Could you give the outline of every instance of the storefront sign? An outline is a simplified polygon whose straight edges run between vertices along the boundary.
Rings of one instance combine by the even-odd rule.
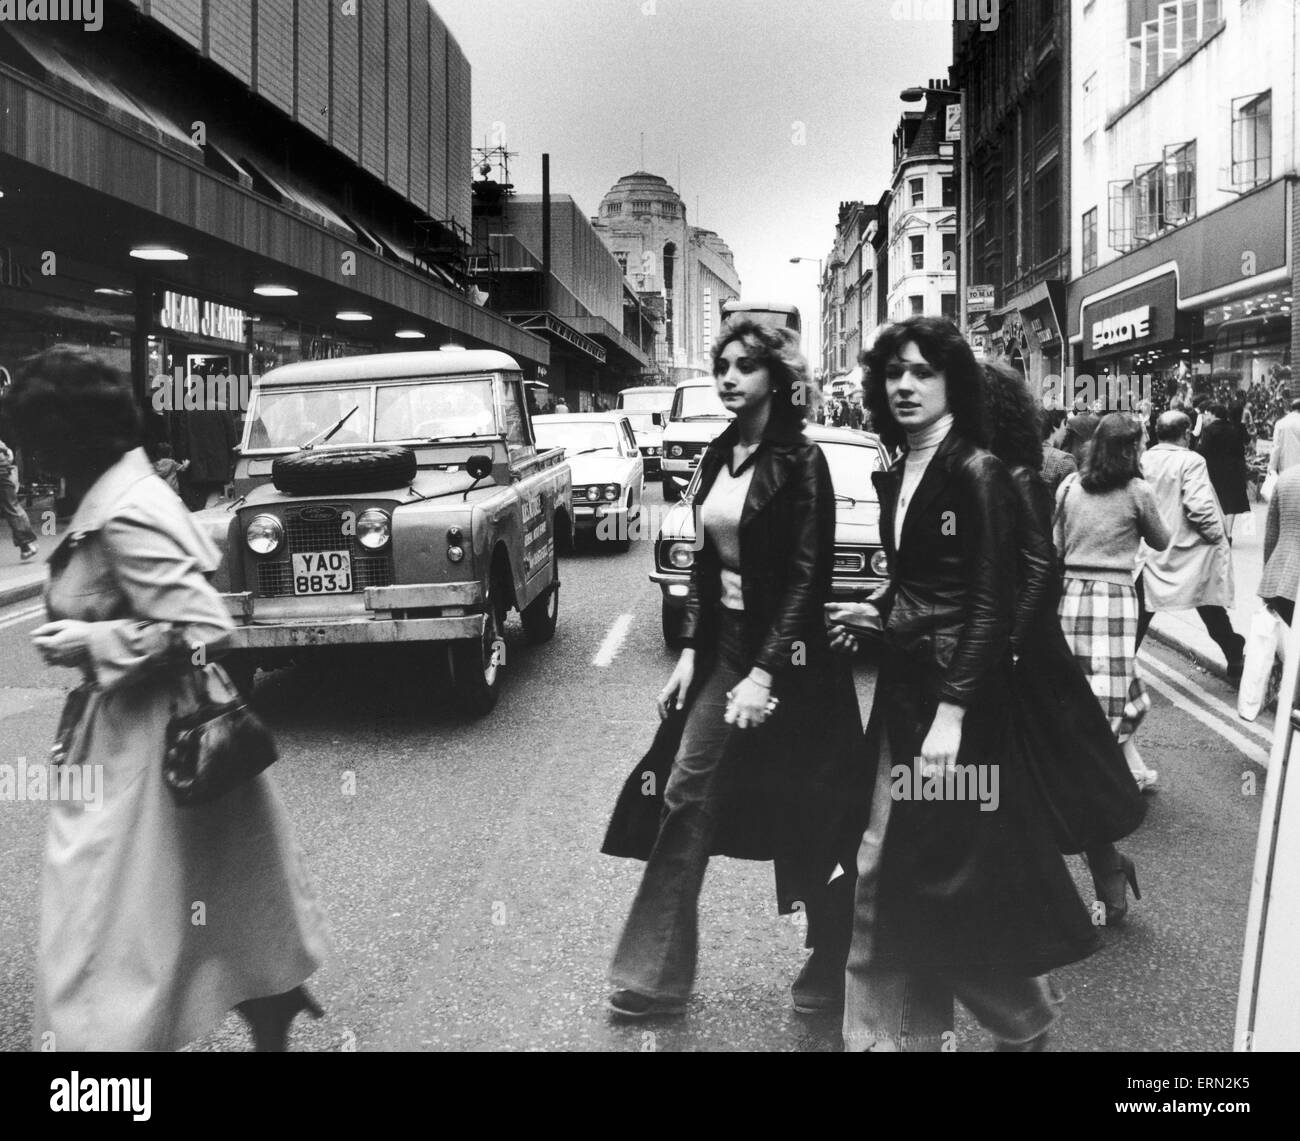
[[[1102,300],[1084,306],[1082,316],[1083,343],[1082,350],[1085,358],[1117,356],[1172,341],[1178,336],[1177,307],[1177,283],[1172,272],[1120,292]]]
[[[967,285],[967,303],[966,307],[968,312],[991,311],[994,307],[995,286],[991,284]]]
[[[1147,338],[1150,334],[1151,324],[1151,306],[1148,305],[1095,322],[1091,331],[1093,351],[1097,352],[1109,346],[1123,344]]]
[[[243,343],[246,314],[240,309],[165,290],[160,317],[161,327],[178,333],[239,344]]]

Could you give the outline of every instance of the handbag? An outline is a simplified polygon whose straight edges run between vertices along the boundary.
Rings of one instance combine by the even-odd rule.
[[[209,804],[261,772],[278,758],[272,734],[243,700],[224,669],[215,663],[185,673],[180,686],[192,699],[192,710],[181,713],[178,700],[173,701],[172,714],[167,727],[162,777],[177,807],[188,808]],[[225,692],[224,698],[213,695],[212,684],[215,680]]]
[[[1237,701],[1237,713],[1243,720],[1254,721],[1260,710],[1267,702],[1271,675],[1274,671],[1275,659],[1285,655],[1287,627],[1281,616],[1265,605],[1252,617],[1244,648],[1243,666]]]

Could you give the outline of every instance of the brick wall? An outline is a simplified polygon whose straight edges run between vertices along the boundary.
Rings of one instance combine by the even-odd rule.
[[[297,0],[297,114],[299,122],[321,138],[329,139],[330,95],[330,20],[331,0]]]
[[[409,86],[410,26],[409,6],[403,4],[390,4],[387,9],[388,28],[387,45],[387,184],[405,196],[409,189],[410,153],[409,134],[410,94]]]
[[[409,198],[420,208],[428,211],[430,196],[430,108],[428,99],[430,64],[428,47],[430,34],[431,10],[426,4],[419,4],[411,10],[411,50],[409,79],[410,131],[410,181]]]
[[[201,49],[203,42],[203,0],[153,0],[147,11],[157,21],[172,31],[193,47]]]
[[[372,3],[359,4],[361,25],[360,144],[361,165],[381,180],[385,179],[387,172],[385,119],[387,107],[385,76],[386,64],[386,25],[384,5]]]
[[[356,162],[360,163],[360,109],[358,93],[360,85],[360,21],[358,16],[343,14],[339,3],[330,4],[331,12],[331,71],[330,124],[332,145]]]
[[[248,85],[252,79],[252,16],[254,0],[221,0],[209,7],[209,53],[212,60]]]
[[[294,6],[281,0],[257,0],[257,17],[255,50],[257,61],[255,80],[255,90],[288,115],[294,115],[293,65],[294,45]]]
[[[438,144],[446,132],[447,96],[447,46],[449,38],[446,28],[436,12],[431,12],[430,19],[429,64],[430,71],[429,100],[430,132],[432,137],[429,170],[429,202],[428,211],[431,217],[440,219],[449,216],[447,193],[447,148]]]
[[[449,37],[447,43],[448,89],[446,129],[447,146],[447,214],[467,227],[471,226],[471,72],[469,63],[457,43]]]

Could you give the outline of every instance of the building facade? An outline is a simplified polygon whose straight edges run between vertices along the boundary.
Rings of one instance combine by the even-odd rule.
[[[1071,272],[1069,231],[1071,174],[1070,124],[1070,5],[1052,0],[1005,0],[996,29],[986,30],[972,20],[954,20],[953,84],[962,94],[960,265],[963,327],[979,350],[1009,360],[1035,382],[1061,373],[1066,360],[1063,336],[1065,284]]]
[[[887,216],[888,281],[885,310],[890,321],[918,314],[943,315],[957,320],[955,243],[956,239],[956,215],[955,144],[948,136],[946,108],[952,101],[949,89],[942,83],[931,81],[924,94],[924,110],[903,113],[893,138],[894,160]]]
[[[663,307],[664,339],[658,358],[661,365],[688,373],[710,368],[711,344],[721,325],[722,304],[740,295],[740,283],[731,249],[717,233],[690,225],[682,198],[662,177],[646,172],[637,172],[620,178],[603,199],[592,224],[640,295]]]
[[[871,333],[879,323],[876,307],[877,250],[875,242],[879,230],[878,205],[853,201],[840,204],[834,242],[825,263],[821,297],[822,317],[821,368],[828,384],[850,375],[852,388],[860,386],[860,374],[855,372],[860,354],[868,345]]]
[[[1067,332],[1077,373],[1163,401],[1174,393],[1249,394],[1256,409],[1284,403],[1299,343],[1294,319],[1297,157],[1295,49],[1300,40],[1300,7],[1287,0],[1190,0],[1104,4],[1072,0],[1071,271]]]

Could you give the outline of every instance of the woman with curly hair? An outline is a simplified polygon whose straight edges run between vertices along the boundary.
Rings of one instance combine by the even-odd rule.
[[[170,723],[177,710],[193,708],[186,677],[196,659],[218,656],[232,628],[229,614],[206,577],[219,567],[219,554],[141,450],[141,414],[128,380],[90,350],[58,345],[29,360],[4,403],[21,441],[66,481],[80,501],[66,535],[51,556],[46,602],[49,621],[34,631],[31,641],[48,665],[78,670],[83,680],[66,705],[57,746],[62,765],[82,771],[81,788],[98,772],[103,801],[96,812],[72,802],[51,802],[41,890],[34,1041],[38,1050],[176,1050],[217,1026],[233,1007],[249,1022],[257,1050],[283,1051],[294,1015],[321,1012],[302,986],[326,954],[324,921],[305,879],[287,815],[268,773],[261,773],[210,804],[181,808],[168,793],[161,773]],[[195,901],[203,903],[208,922],[195,922]]]
[[[1121,924],[1127,913],[1126,879],[1133,874],[1132,861],[1116,852],[1113,841],[1131,833],[1144,818],[1145,806],[1120,749],[1062,632],[1057,613],[1061,592],[1060,566],[1052,539],[1052,498],[1040,471],[1042,449],[1037,403],[1020,373],[1004,363],[983,364],[992,430],[990,449],[1007,467],[1020,504],[1017,519],[1017,598],[1011,640],[1014,668],[1016,722],[1030,770],[1039,785],[1061,852],[1085,854],[1107,925]]]
[[[1146,766],[1131,738],[1151,705],[1136,664],[1139,606],[1133,580],[1140,541],[1159,551],[1167,548],[1172,535],[1160,515],[1154,492],[1143,477],[1140,463],[1144,430],[1120,412],[1102,418],[1080,473],[1063,481],[1056,498],[1053,539],[1064,566],[1064,590],[1058,607],[1063,633],[1122,747],[1135,781],[1143,791],[1154,786],[1158,774]],[[1126,872],[1136,893],[1136,880]]]
[[[849,663],[830,652],[822,609],[830,594],[834,554],[835,498],[826,457],[802,432],[812,384],[795,333],[741,317],[726,324],[712,351],[717,394],[735,419],[705,451],[694,506],[703,541],[692,570],[681,657],[657,699],[662,725],[650,753],[627,780],[602,850],[648,860],[612,964],[611,1012],[627,1018],[682,1013],[694,980],[697,952],[697,903],[710,854],[774,861],[780,911],[804,911],[812,954],[792,989],[795,1009],[802,1013],[839,1008],[851,925],[853,876],[835,873],[837,865],[849,871],[866,792],[855,783],[855,751],[861,735],[860,714]],[[648,787],[662,790],[662,807],[646,793]]]
[[[904,453],[889,471],[875,474],[891,581],[875,601],[828,610],[833,646],[852,647],[851,623],[867,626],[875,615],[883,625],[882,660],[865,743],[874,786],[869,824],[860,844],[854,935],[846,972],[844,1039],[848,1050],[941,1050],[951,1041],[954,997],[994,1034],[998,1050],[1041,1051],[1060,1002],[1046,973],[1092,954],[1099,941],[1059,852],[1013,730],[1011,641],[1015,604],[1018,504],[1004,464],[989,452],[983,375],[960,331],[947,320],[919,317],[884,328],[865,360],[867,401],[882,437]]]

